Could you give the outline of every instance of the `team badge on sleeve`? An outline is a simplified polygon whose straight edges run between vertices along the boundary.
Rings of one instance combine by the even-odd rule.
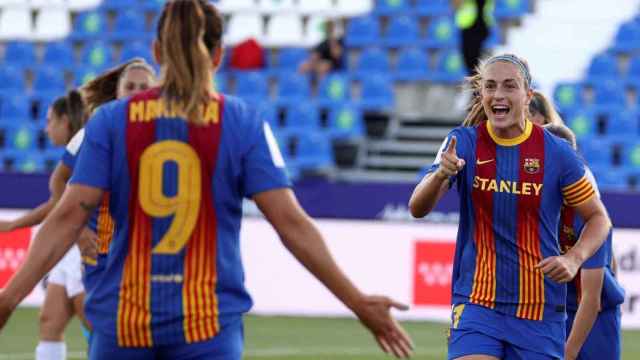
[[[532,174],[533,174],[537,173],[540,169],[540,160],[536,158],[525,158],[524,161],[524,169],[527,173]]]

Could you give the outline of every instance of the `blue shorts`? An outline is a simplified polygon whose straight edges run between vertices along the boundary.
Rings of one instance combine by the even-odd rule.
[[[552,360],[564,358],[565,325],[563,321],[539,321],[520,319],[513,316],[500,313],[492,309],[473,304],[460,304],[453,307],[452,320],[448,344],[448,359],[452,360],[469,355],[487,355],[506,360]]]
[[[600,312],[589,334],[578,355],[577,360],[598,360],[602,359],[613,360],[619,360],[621,356],[621,315],[619,306],[612,309],[607,309]],[[568,312],[567,327],[567,337],[569,336],[574,320],[576,312]]]
[[[185,360],[241,360],[242,356],[244,338],[242,318],[224,327],[220,333],[210,340],[196,343],[155,346],[151,348],[135,348],[118,346],[115,338],[105,336],[96,331],[91,334],[89,356],[90,360]]]

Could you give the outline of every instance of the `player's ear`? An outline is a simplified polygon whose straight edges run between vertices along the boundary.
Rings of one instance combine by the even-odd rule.
[[[156,63],[160,65],[162,65],[162,61],[160,45],[158,42],[159,41],[154,40],[152,45],[152,49],[153,57]]]

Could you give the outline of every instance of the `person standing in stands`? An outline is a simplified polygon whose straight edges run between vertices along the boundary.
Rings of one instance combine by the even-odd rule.
[[[95,293],[86,303],[88,318],[94,326],[90,348],[90,359],[209,359],[240,360],[243,348],[243,314],[250,309],[252,303],[244,284],[239,241],[243,197],[253,199],[280,236],[285,247],[359,318],[384,351],[402,358],[410,356],[412,347],[410,338],[390,314],[390,308],[407,308],[386,297],[365,295],[351,283],[332,258],[319,231],[297,201],[285,172],[285,164],[269,126],[241,100],[212,91],[212,77],[222,60],[223,19],[213,4],[205,0],[173,0],[165,3],[158,22],[153,52],[162,70],[159,86],[132,97],[112,102],[99,108],[88,123],[83,143],[71,181],[60,202],[47,219],[36,237],[23,265],[0,293],[0,328],[21,300],[28,294],[40,278],[68,249],[107,191],[116,230]]]
[[[566,282],[572,280],[583,263],[603,245],[611,226],[608,215],[587,177],[583,163],[569,144],[534,124],[527,118],[527,110],[532,97],[530,72],[527,63],[515,55],[507,54],[492,57],[480,64],[474,77],[468,80],[475,94],[470,112],[461,127],[453,129],[445,140],[432,167],[415,189],[408,203],[413,217],[422,217],[428,214],[451,186],[455,184],[460,195],[460,218],[452,277],[452,319],[448,344],[448,359],[470,360],[517,359],[556,359],[564,357]],[[575,246],[561,255],[557,232],[562,204],[572,207],[585,221],[585,226]]]
[[[318,81],[330,72],[343,70],[345,66],[345,55],[343,38],[338,35],[336,22],[332,21],[325,21],[325,39],[313,49],[308,59],[303,62],[299,68],[299,73],[312,73]]]
[[[460,48],[468,75],[473,74],[483,54],[485,42],[489,36],[491,27],[495,24],[493,13],[495,6],[494,0],[451,0],[455,11],[455,21],[461,35]]]

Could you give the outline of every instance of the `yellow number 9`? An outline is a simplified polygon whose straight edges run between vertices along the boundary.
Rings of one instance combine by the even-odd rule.
[[[144,151],[140,159],[139,194],[139,201],[142,208],[148,215],[155,217],[166,217],[174,214],[173,221],[163,237],[153,250],[154,254],[177,254],[187,243],[194,229],[199,213],[201,198],[201,167],[199,158],[196,152],[188,145],[178,141],[168,140],[153,144]],[[177,192],[175,196],[167,197],[163,190],[163,167],[168,160],[177,163]]]

